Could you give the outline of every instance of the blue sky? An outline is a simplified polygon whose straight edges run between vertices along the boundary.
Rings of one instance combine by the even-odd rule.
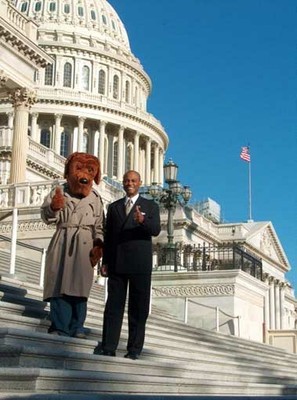
[[[192,187],[194,202],[209,197],[221,204],[223,219],[227,222],[247,221],[248,217],[248,164],[239,158],[241,146],[249,144],[251,149],[252,203],[252,218],[256,221],[272,221],[292,268],[287,275],[297,293],[297,165],[296,70],[297,4],[294,0],[109,0],[126,26],[133,53],[137,56],[152,80],[153,88],[148,104],[148,111],[160,120],[170,138],[167,159],[172,158],[179,166],[179,180]]]

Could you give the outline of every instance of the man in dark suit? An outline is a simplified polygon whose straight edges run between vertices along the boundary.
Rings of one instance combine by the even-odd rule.
[[[95,348],[95,354],[115,356],[120,336],[128,286],[129,284],[128,315],[128,337],[126,358],[138,359],[143,347],[145,335],[145,325],[149,313],[152,265],[152,236],[157,236],[160,232],[160,217],[158,205],[153,201],[140,196],[138,192],[141,185],[141,179],[139,173],[135,171],[127,171],[123,178],[123,186],[126,193],[125,197],[109,205],[106,220],[106,233],[104,241],[104,253],[101,272],[103,276],[108,276],[108,296],[105,308],[101,348]]]

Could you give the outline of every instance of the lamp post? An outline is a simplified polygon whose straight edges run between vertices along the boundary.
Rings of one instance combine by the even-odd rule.
[[[149,193],[158,203],[163,204],[168,212],[167,231],[167,249],[166,264],[171,264],[175,265],[175,255],[174,232],[174,215],[176,208],[177,203],[184,205],[190,200],[192,192],[189,186],[182,186],[180,182],[177,180],[177,176],[178,166],[170,159],[164,166],[164,173],[165,181],[168,186],[167,188],[162,188],[154,182],[149,188]]]

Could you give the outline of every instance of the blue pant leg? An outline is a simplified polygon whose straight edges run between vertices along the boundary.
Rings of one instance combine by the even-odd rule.
[[[71,297],[72,313],[72,317],[70,323],[69,330],[70,336],[73,336],[78,333],[84,333],[84,324],[87,314],[87,298],[83,297]]]
[[[70,302],[66,298],[62,297],[56,297],[50,299],[50,312],[51,326],[49,329],[49,333],[56,331],[60,334],[66,336],[70,336],[69,327],[72,316],[72,307]]]

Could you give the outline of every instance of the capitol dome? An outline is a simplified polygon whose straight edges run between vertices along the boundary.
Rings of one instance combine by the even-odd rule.
[[[13,4],[17,11],[37,25],[37,44],[52,59],[52,63],[36,72],[33,79],[36,99],[30,107],[28,132],[29,146],[26,179],[36,181],[44,179],[56,179],[62,177],[65,158],[74,151],[83,151],[91,153],[99,157],[102,167],[102,176],[112,182],[121,182],[123,174],[127,169],[134,169],[140,172],[144,184],[148,185],[154,182],[163,183],[163,167],[165,152],[168,146],[168,137],[162,125],[147,109],[147,100],[151,92],[151,81],[140,62],[132,53],[126,29],[113,7],[105,0],[13,0]],[[5,132],[9,141],[13,136],[13,107],[8,98],[0,101],[0,131]],[[2,173],[0,177],[3,183],[8,182],[9,176],[9,154],[5,152],[7,159],[2,161]]]
[[[71,34],[81,35],[86,38],[90,39],[90,43],[98,42],[105,43],[122,48],[123,51],[130,51],[130,47],[127,33],[123,24],[118,15],[110,4],[105,0],[32,0],[14,0],[14,4],[18,10],[35,21],[40,25],[40,36],[42,32],[63,32],[65,36]]]

